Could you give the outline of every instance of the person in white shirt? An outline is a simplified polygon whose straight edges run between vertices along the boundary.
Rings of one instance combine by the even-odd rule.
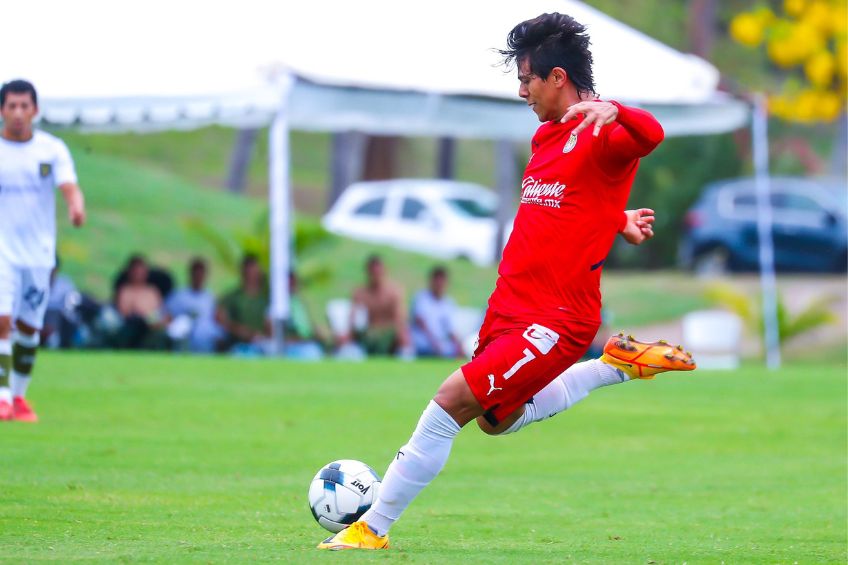
[[[460,342],[456,335],[453,323],[456,310],[456,306],[453,300],[446,295],[448,276],[445,267],[437,266],[431,271],[429,288],[419,291],[412,300],[412,324],[411,333],[416,352],[420,356],[456,357],[462,354],[462,348]]]
[[[55,262],[56,233],[54,188],[58,187],[67,205],[69,220],[77,228],[85,222],[85,205],[69,151],[62,141],[48,133],[33,129],[33,121],[38,112],[36,89],[25,80],[13,80],[0,87],[0,115],[4,123],[0,137],[0,420],[37,421],[37,417],[25,399],[48,301],[50,274]]]
[[[189,262],[189,286],[173,292],[166,301],[165,308],[168,316],[174,320],[184,317],[191,321],[190,329],[187,335],[187,346],[190,351],[198,353],[211,353],[215,351],[216,343],[225,336],[223,331],[215,320],[216,299],[213,293],[206,288],[206,282],[208,271],[207,263],[204,259],[197,257]]]

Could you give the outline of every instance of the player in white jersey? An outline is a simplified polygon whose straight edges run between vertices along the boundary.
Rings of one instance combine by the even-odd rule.
[[[37,95],[32,83],[14,79],[0,87],[0,116],[4,122],[0,136],[0,420],[36,421],[37,417],[25,398],[30,379],[48,298],[51,272],[55,264],[56,249],[55,198],[54,189],[58,186],[67,205],[69,218],[74,226],[81,226],[85,220],[84,198],[79,187],[70,153],[63,142],[50,134],[33,129],[32,123],[38,112]]]

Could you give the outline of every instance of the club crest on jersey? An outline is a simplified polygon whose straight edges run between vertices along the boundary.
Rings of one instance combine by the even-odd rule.
[[[51,175],[52,171],[52,163],[39,163],[39,173],[41,178],[46,178]]]
[[[575,133],[571,133],[562,150],[562,153],[568,153],[576,146],[577,142],[577,136]]]

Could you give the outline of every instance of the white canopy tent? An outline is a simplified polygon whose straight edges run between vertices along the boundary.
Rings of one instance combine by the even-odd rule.
[[[25,77],[39,88],[41,115],[46,123],[101,130],[141,131],[197,127],[214,123],[242,127],[271,125],[272,315],[278,321],[286,318],[289,227],[288,130],[293,129],[520,140],[528,140],[539,123],[518,97],[516,76],[496,66],[507,32],[520,21],[551,11],[565,12],[587,26],[591,38],[596,82],[600,96],[646,107],[656,115],[669,135],[707,134],[735,130],[748,122],[747,104],[717,92],[718,71],[706,61],[672,49],[575,0],[467,1],[432,0],[425,5],[387,0],[318,0],[308,3],[243,0],[239,2],[66,0],[34,0],[5,7],[6,21],[33,23],[3,28],[4,55],[0,60],[0,81]]]

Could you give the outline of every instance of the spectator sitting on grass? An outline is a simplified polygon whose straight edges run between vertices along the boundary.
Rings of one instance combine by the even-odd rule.
[[[165,324],[163,313],[163,299],[159,289],[148,281],[149,273],[147,262],[141,255],[135,255],[128,262],[126,282],[119,287],[116,302],[116,308],[123,321],[116,337],[116,344],[119,348],[142,349],[160,349],[165,347],[167,341],[163,331]]]
[[[219,299],[216,311],[216,319],[226,333],[224,340],[219,344],[219,349],[226,351],[236,348],[236,353],[243,350],[255,353],[261,352],[263,343],[270,337],[270,324],[268,318],[269,301],[265,276],[255,255],[246,255],[242,260],[240,273],[241,279],[238,287]]]
[[[174,328],[180,319],[187,320],[189,325],[186,332],[185,345],[189,351],[200,353],[210,353],[214,351],[216,344],[224,335],[222,330],[215,320],[216,301],[214,295],[205,287],[208,274],[208,267],[204,258],[196,257],[189,262],[189,286],[173,292],[166,301],[165,307],[169,317],[174,320],[170,328]]]
[[[431,270],[429,288],[420,291],[414,298],[412,304],[412,322],[411,333],[417,356],[455,357],[462,354],[462,346],[455,333],[453,322],[456,311],[456,306],[454,302],[446,293],[448,278],[446,269],[440,265]]]
[[[381,355],[399,354],[404,355],[408,354],[410,346],[404,300],[404,291],[400,285],[388,279],[382,259],[375,255],[368,258],[366,265],[366,285],[356,289],[352,296],[353,307],[351,310],[350,333],[342,338],[342,345],[354,340],[360,344],[368,354]],[[355,312],[359,306],[367,311],[367,327],[364,332],[354,336],[353,328]]]
[[[299,279],[293,270],[289,275],[289,315],[285,325],[285,353],[287,357],[309,360],[320,359],[323,355],[322,340],[316,328],[310,313],[299,293]]]

